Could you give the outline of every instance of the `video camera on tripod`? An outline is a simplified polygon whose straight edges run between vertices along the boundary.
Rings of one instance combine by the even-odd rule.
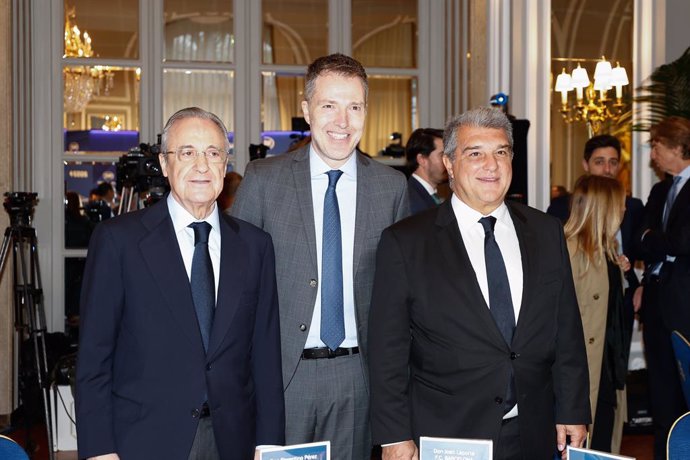
[[[139,199],[143,202],[144,206],[149,206],[162,198],[169,189],[168,181],[163,175],[158,156],[161,150],[160,145],[160,134],[156,145],[143,143],[133,148],[126,154],[121,157],[116,166],[116,185],[121,195],[118,215],[139,208]]]

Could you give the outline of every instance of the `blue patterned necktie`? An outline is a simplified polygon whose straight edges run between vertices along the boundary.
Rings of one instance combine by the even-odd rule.
[[[485,242],[484,247],[489,296],[489,305],[491,313],[506,343],[511,347],[515,326],[515,318],[509,282],[503,257],[495,239],[494,228],[497,219],[491,215],[479,220],[485,231]],[[504,409],[506,413],[516,404],[516,395],[514,377],[511,369],[511,377],[505,400]]]
[[[669,191],[667,195],[664,209],[662,221],[663,225],[663,230],[665,231],[667,227],[668,223],[668,219],[674,202],[676,197],[677,193],[678,186],[681,179],[681,175],[677,175],[673,178],[673,182]]]
[[[320,339],[332,350],[336,350],[345,338],[343,303],[342,245],[340,216],[336,191],[336,185],[343,172],[339,170],[332,170],[327,173],[329,180],[329,184],[325,195],[323,218],[322,256],[321,310]]]
[[[192,264],[190,281],[193,301],[205,351],[207,352],[213,319],[215,306],[215,286],[213,269],[208,246],[209,235],[212,228],[208,222],[195,222],[188,226],[194,230],[195,238],[195,245]]]

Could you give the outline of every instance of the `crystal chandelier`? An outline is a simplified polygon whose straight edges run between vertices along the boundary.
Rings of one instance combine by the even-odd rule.
[[[108,66],[95,65],[97,66],[72,66],[63,68],[64,88],[64,95],[63,99],[65,112],[70,113],[81,112],[95,95],[108,95],[113,86],[114,74]],[[81,32],[76,24],[76,19],[75,7],[67,8],[65,16],[64,49],[63,58],[89,58],[94,56],[91,39],[87,31]]]
[[[616,122],[623,113],[624,104],[622,100],[622,88],[629,84],[626,69],[618,64],[614,69],[603,55],[601,60],[597,62],[594,75],[594,83],[590,82],[587,72],[580,64],[569,75],[563,67],[562,73],[558,75],[554,90],[560,92],[562,105],[560,111],[566,123],[581,122],[586,123],[590,137],[599,133],[604,123],[608,121]],[[569,107],[568,98],[568,92],[575,89],[575,103]],[[615,87],[616,92],[615,103],[608,95],[608,91]]]

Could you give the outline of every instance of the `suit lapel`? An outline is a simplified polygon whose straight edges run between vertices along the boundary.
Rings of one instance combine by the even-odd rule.
[[[304,230],[309,249],[309,256],[314,267],[318,267],[317,262],[314,215],[311,185],[311,177],[309,155],[309,144],[294,153],[294,160],[292,164],[293,179]]]
[[[365,240],[367,236],[368,220],[370,213],[370,207],[372,202],[369,175],[369,160],[355,151],[357,158],[357,194],[356,199],[355,222],[353,261],[353,279],[356,279],[356,275],[363,250],[365,246]]]
[[[190,286],[171,219],[169,215],[166,198],[148,210],[141,221],[150,232],[138,243],[145,264],[150,272],[171,314],[191,344],[203,354],[203,346],[193,305]]]
[[[240,300],[246,272],[236,263],[247,259],[246,249],[242,244],[236,229],[231,226],[224,216],[220,216],[221,248],[219,283],[216,306],[207,355],[209,360],[213,359],[213,354],[217,351],[229,329]]]
[[[506,201],[516,232],[519,243],[522,263],[523,279],[523,289],[519,316],[517,319],[515,334],[513,341],[515,342],[520,330],[521,318],[526,316],[526,310],[534,303],[530,301],[530,297],[535,291],[534,286],[536,269],[534,264],[537,256],[537,248],[536,244],[538,240],[527,223],[525,216],[508,201]]]
[[[454,286],[464,294],[456,297],[458,298],[469,297],[467,308],[474,310],[484,323],[486,331],[491,331],[494,342],[506,345],[505,341],[493,318],[479,286],[476,273],[473,268],[470,260],[451,205],[451,200],[449,199],[439,206],[437,215],[436,224],[439,229],[437,236],[439,248],[439,252],[443,255],[447,273],[451,274],[451,280],[458,280]]]
[[[674,201],[668,217],[668,228],[670,228],[681,212],[685,210],[685,207],[690,200],[690,180],[688,180],[680,190],[677,195]],[[669,188],[670,191],[670,185]]]

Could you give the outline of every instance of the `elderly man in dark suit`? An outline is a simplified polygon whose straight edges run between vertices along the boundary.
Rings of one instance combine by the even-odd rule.
[[[408,165],[413,172],[408,180],[408,189],[411,214],[415,214],[434,207],[442,202],[438,194],[438,186],[447,181],[448,176],[443,161],[443,129],[421,128],[413,131],[405,147],[406,156]]]
[[[371,457],[368,384],[366,368],[368,319],[376,249],[382,230],[409,213],[404,175],[359,153],[355,148],[362,135],[367,107],[367,76],[361,64],[348,56],[335,54],[317,59],[308,67],[302,110],[310,126],[312,141],[308,145],[288,154],[249,163],[232,210],[233,215],[252,222],[270,233],[275,245],[281,324],[283,374],[286,408],[286,439],[289,444],[325,440],[332,442],[332,459],[367,460]]]
[[[563,231],[558,220],[526,206],[504,201],[512,176],[512,127],[506,116],[493,108],[479,108],[450,120],[444,134],[444,161],[451,181],[452,197],[435,211],[410,217],[384,231],[379,245],[370,319],[370,361],[372,430],[374,442],[383,444],[383,459],[418,459],[417,443],[420,436],[493,439],[495,459],[551,459],[557,450],[564,451],[568,434],[572,446],[582,445],[590,419],[588,373],[582,328]]]
[[[671,343],[671,332],[678,329],[686,338],[690,336],[690,202],[690,120],[679,117],[669,117],[651,128],[650,135],[652,146],[651,158],[669,177],[652,187],[645,209],[645,219],[641,230],[640,243],[642,255],[647,265],[644,278],[641,315],[649,379],[651,408],[654,427],[654,458],[658,460],[666,457],[666,441],[669,430],[674,421],[688,409],[682,390],[680,378]]]
[[[220,213],[215,201],[222,187],[227,163],[228,142],[226,129],[219,117],[198,108],[186,108],[174,114],[164,127],[160,162],[172,189],[167,198],[144,210],[126,214],[99,224],[91,240],[83,282],[81,326],[77,372],[77,430],[80,457],[111,459],[248,459],[255,455],[255,446],[284,443],[284,418],[280,350],[279,323],[273,246],[269,235],[250,224]]]

